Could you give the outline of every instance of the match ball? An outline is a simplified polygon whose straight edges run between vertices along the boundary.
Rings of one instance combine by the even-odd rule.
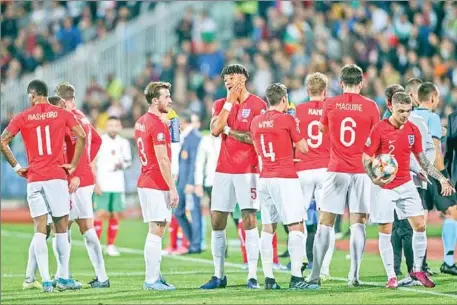
[[[383,154],[376,156],[372,164],[372,170],[375,177],[382,177],[383,179],[387,179],[396,174],[398,170],[398,164],[396,160],[393,155],[387,154]]]

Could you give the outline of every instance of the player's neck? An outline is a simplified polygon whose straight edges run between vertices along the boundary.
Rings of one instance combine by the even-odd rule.
[[[424,103],[420,103],[418,108],[427,109],[431,111],[432,111],[432,107],[430,103],[426,102]]]
[[[314,101],[323,102],[324,100],[324,98],[320,96],[310,96],[310,101]]]
[[[240,103],[244,103],[248,98],[250,95],[250,93],[246,90],[248,89],[244,89],[241,95],[240,102]]]
[[[41,98],[37,100],[34,105],[43,104],[50,104],[47,98]]]
[[[360,94],[360,89],[356,87],[346,87],[343,89],[343,93],[356,94]]]
[[[283,109],[280,109],[281,106],[277,105],[279,106],[273,106],[269,107],[269,111],[277,111],[283,113],[285,112],[281,110]]]
[[[161,115],[160,110],[159,112],[158,108],[154,107],[149,107],[148,112],[158,116],[160,117]]]
[[[392,115],[391,117],[388,118],[390,119],[388,119],[391,124],[396,128],[398,129],[402,127],[400,126],[404,125],[396,121],[393,117]]]

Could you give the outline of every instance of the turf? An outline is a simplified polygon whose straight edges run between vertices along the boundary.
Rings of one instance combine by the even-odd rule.
[[[143,291],[144,269],[143,249],[147,228],[141,221],[122,221],[117,243],[124,250],[120,257],[104,257],[112,287],[104,290],[86,289],[79,291],[56,292],[52,294],[45,294],[38,291],[21,291],[21,285],[24,278],[29,243],[31,239],[33,229],[31,225],[22,225],[2,224],[1,266],[2,270],[1,297],[3,304],[120,304],[162,303],[195,304],[351,304],[384,304],[388,303],[403,304],[457,304],[457,278],[440,274],[434,277],[438,287],[431,289],[416,287],[406,289],[390,290],[383,288],[386,279],[380,258],[376,255],[366,254],[363,259],[361,273],[362,281],[371,283],[359,288],[348,288],[344,281],[349,268],[349,262],[346,258],[346,252],[336,251],[331,267],[331,274],[338,279],[324,282],[321,291],[287,291],[289,276],[287,272],[276,272],[277,280],[283,289],[279,291],[248,290],[245,284],[247,273],[240,268],[241,257],[239,249],[235,244],[229,248],[226,270],[229,287],[212,291],[201,291],[198,287],[211,277],[213,270],[210,249],[199,255],[165,257],[162,261],[162,271],[167,280],[179,289],[171,292],[159,292]],[[86,282],[91,279],[93,272],[79,233],[74,229],[72,233],[73,239],[71,262],[71,272],[76,279]],[[55,261],[49,242],[48,246],[51,272],[55,272]],[[231,222],[228,229],[229,239],[236,240],[236,230]],[[285,249],[285,234],[279,229],[280,251]],[[377,236],[375,227],[369,227],[368,236]],[[433,269],[438,270],[440,262],[431,262]],[[260,264],[258,275],[262,285],[263,279]],[[282,259],[283,264],[288,263],[287,259]],[[209,240],[210,233],[208,229],[207,235]]]

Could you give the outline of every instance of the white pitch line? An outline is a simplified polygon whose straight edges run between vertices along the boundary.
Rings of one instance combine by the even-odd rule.
[[[209,265],[213,265],[213,261],[211,260],[192,257],[184,256],[164,255],[164,257],[182,261],[186,261],[195,263],[199,263]],[[417,293],[424,294],[447,297],[457,299],[457,295],[449,294],[427,290],[422,290],[413,288],[403,287],[399,287],[400,290]],[[2,236],[11,236],[23,238],[31,239],[32,235],[20,232],[15,232],[2,230],[1,232]],[[144,255],[144,251],[142,250],[130,248],[118,247],[118,251],[125,253]],[[365,282],[361,281],[361,284],[369,286],[380,287],[384,287],[386,283],[372,282]],[[242,268],[244,265],[235,263],[225,262],[225,266],[229,267]],[[72,244],[85,247],[85,243],[80,240],[72,239]],[[343,282],[347,282],[346,278],[335,277],[331,277],[332,280]],[[289,271],[276,270],[275,272],[289,273]],[[191,273],[194,274],[195,272]]]

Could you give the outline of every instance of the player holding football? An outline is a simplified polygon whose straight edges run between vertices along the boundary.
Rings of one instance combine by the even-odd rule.
[[[265,277],[265,289],[281,289],[274,279],[273,270],[273,249],[272,242],[278,221],[288,226],[288,249],[291,260],[291,277],[289,288],[296,290],[303,290],[308,286],[304,281],[301,269],[305,249],[304,228],[303,223],[306,213],[303,194],[293,160],[294,156],[293,142],[297,151],[305,154],[308,150],[306,141],[300,134],[297,125],[293,117],[284,113],[289,105],[287,89],[283,84],[276,83],[269,86],[266,91],[267,100],[270,106],[268,111],[254,118],[251,125],[251,131],[255,149],[261,160],[262,167],[258,187],[258,191],[261,207],[261,214],[263,227],[261,239],[261,248],[262,264]]]
[[[331,234],[336,214],[344,214],[345,205],[348,200],[351,226],[350,247],[351,266],[348,277],[348,285],[351,287],[359,285],[359,271],[365,245],[365,226],[366,218],[369,213],[370,192],[372,184],[363,167],[362,156],[364,145],[371,129],[379,120],[379,111],[375,102],[360,95],[363,84],[363,72],[361,68],[355,65],[346,65],[341,69],[340,78],[343,94],[326,100],[323,110],[320,128],[324,133],[329,132],[331,144],[328,171],[323,183],[321,196],[320,211],[320,223],[315,238],[313,256],[314,256],[312,272],[308,280],[312,283],[320,285],[320,274],[322,264],[330,243]]]
[[[225,230],[229,213],[233,212],[237,201],[242,211],[242,220],[246,233],[246,247],[248,263],[248,287],[255,289],[260,288],[257,281],[257,268],[259,252],[259,235],[256,224],[256,212],[259,207],[256,187],[259,172],[257,155],[253,146],[250,131],[250,127],[252,119],[266,110],[266,103],[260,98],[248,92],[245,83],[249,76],[246,68],[241,65],[236,64],[225,66],[221,73],[227,90],[227,97],[215,101],[213,108],[213,117],[211,123],[211,132],[213,136],[222,135],[221,149],[216,170],[212,192],[211,201],[212,239],[211,245],[215,271],[214,276],[199,288],[204,289],[226,288],[227,279],[224,273],[224,261],[227,244]]]
[[[94,216],[92,202],[92,196],[94,191],[95,179],[94,175],[92,171],[91,163],[95,158],[100,148],[102,141],[100,136],[84,114],[76,108],[76,103],[75,90],[74,86],[67,82],[63,82],[58,85],[55,90],[55,94],[60,97],[64,102],[65,109],[73,113],[83,127],[87,137],[86,145],[80,162],[73,175],[68,177],[70,195],[71,193],[72,208],[70,212],[70,216],[69,231],[74,220],[78,224],[79,230],[84,239],[89,258],[94,268],[96,276],[89,284],[92,288],[107,288],[111,286],[107,276],[101,246],[94,227]],[[68,132],[65,138],[67,158],[71,159],[74,153],[75,143],[73,137]]]
[[[324,74],[316,72],[310,75],[306,78],[306,85],[310,101],[306,103],[301,104],[296,107],[296,113],[302,137],[306,138],[309,149],[308,154],[303,154],[297,151],[295,157],[299,160],[295,165],[298,174],[305,199],[306,211],[314,197],[319,210],[320,202],[320,195],[322,188],[323,182],[327,172],[327,168],[330,156],[330,141],[328,133],[323,134],[319,129],[319,122],[321,118],[325,99],[327,95],[327,89],[328,79]],[[335,233],[332,227],[330,237],[329,248],[325,256],[321,270],[321,278],[329,277],[329,267],[334,250],[335,238]]]
[[[35,233],[31,243],[42,279],[43,291],[52,293],[53,287],[49,273],[48,250],[46,242],[46,229],[48,212],[52,215],[56,231],[56,246],[59,260],[62,267],[62,271],[57,282],[57,288],[61,290],[82,288],[69,278],[69,260],[70,256],[68,238],[68,217],[70,210],[70,201],[67,180],[67,174],[73,174],[83,153],[86,137],[84,130],[71,113],[50,104],[47,99],[48,93],[48,86],[40,80],[34,80],[28,84],[27,90],[31,107],[14,117],[1,136],[1,150],[6,159],[17,173],[21,177],[27,178],[27,198],[35,229]],[[9,143],[19,131],[22,135],[29,164],[28,168],[23,168],[17,161],[9,147]],[[74,154],[70,164],[64,164],[64,138],[66,128],[71,129],[73,134],[77,138]],[[36,279],[29,279],[30,283]]]
[[[171,84],[162,82],[152,82],[147,85],[144,93],[149,106],[148,112],[139,118],[135,124],[135,135],[141,167],[141,173],[138,179],[137,186],[144,222],[149,224],[149,229],[145,245],[144,254],[146,269],[146,274],[143,289],[148,290],[176,290],[174,286],[167,283],[160,273],[160,265],[162,253],[162,238],[165,230],[166,224],[170,222],[173,208],[177,206],[179,198],[171,171],[171,141],[169,129],[162,121],[160,116],[169,111],[172,103],[170,92]]]
[[[397,288],[398,284],[394,268],[393,255],[393,249],[391,241],[392,224],[394,220],[394,209],[396,210],[399,219],[408,219],[414,231],[412,241],[414,256],[414,267],[410,277],[418,280],[426,287],[433,288],[435,284],[422,269],[422,265],[427,245],[426,231],[424,217],[424,212],[421,200],[410,174],[410,154],[414,153],[423,169],[422,176],[430,175],[440,182],[443,195],[449,195],[455,191],[449,181],[432,165],[423,152],[421,135],[417,126],[410,122],[408,118],[412,110],[412,102],[408,94],[404,92],[396,92],[392,98],[392,115],[389,119],[385,119],[375,125],[367,141],[363,156],[363,161],[366,172],[375,185],[372,190],[371,221],[379,224],[379,248],[382,260],[388,277],[387,288]],[[372,165],[374,157],[381,154],[390,154],[397,160],[398,166],[397,173],[387,178],[374,176]]]

